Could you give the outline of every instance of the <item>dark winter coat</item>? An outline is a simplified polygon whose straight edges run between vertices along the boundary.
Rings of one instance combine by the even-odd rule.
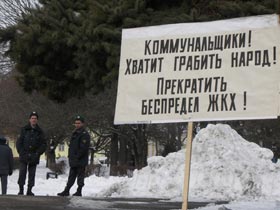
[[[70,142],[68,153],[68,155],[70,167],[80,167],[87,166],[88,164],[88,160],[90,141],[90,136],[88,132],[83,128],[80,129],[76,130],[75,130],[72,135]]]
[[[0,143],[0,175],[12,175],[13,171],[13,156],[11,148],[6,144],[1,142]]]
[[[19,154],[20,160],[21,162],[34,165],[35,164],[39,164],[40,156],[40,155],[44,153],[46,149],[46,141],[42,130],[37,124],[33,129],[29,123],[28,125],[27,125],[21,129],[21,133],[16,143],[16,147]]]

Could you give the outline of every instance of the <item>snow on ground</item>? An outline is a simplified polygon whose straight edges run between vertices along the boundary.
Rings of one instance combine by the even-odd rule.
[[[196,135],[193,142],[190,184],[190,201],[228,200],[232,202],[225,207],[232,209],[245,210],[257,209],[262,210],[280,210],[280,183],[279,179],[280,175],[280,167],[279,163],[275,164],[271,162],[272,154],[270,150],[259,147],[256,143],[251,143],[242,138],[238,133],[227,125],[220,124],[214,125],[210,124]],[[182,201],[182,194],[184,177],[185,157],[185,149],[178,152],[169,154],[167,157],[151,157],[148,161],[148,166],[140,170],[135,171],[132,178],[122,177],[100,177],[92,176],[85,179],[85,186],[83,190],[83,196],[98,197],[110,196],[117,197],[145,197],[168,198],[179,201]],[[33,190],[36,195],[55,195],[64,189],[67,179],[67,174],[58,176],[58,179],[46,179],[47,170],[42,162],[37,168],[36,185]],[[18,191],[17,180],[18,176],[17,169],[9,179],[8,194],[16,194]],[[201,208],[199,210],[216,210],[223,207],[222,206],[212,206]],[[71,193],[75,193],[76,185],[71,188]]]

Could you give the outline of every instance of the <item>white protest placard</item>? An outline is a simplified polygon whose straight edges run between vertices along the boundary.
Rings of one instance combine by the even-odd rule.
[[[156,123],[198,121],[277,118],[278,112],[278,100],[280,68],[280,30],[277,15],[260,16],[225,20],[212,22],[177,24],[129,29],[124,29],[122,33],[122,40],[117,99],[114,124],[146,123]]]

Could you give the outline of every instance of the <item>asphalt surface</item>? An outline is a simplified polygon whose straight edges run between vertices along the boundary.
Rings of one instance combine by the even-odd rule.
[[[169,200],[161,199],[134,198],[103,198],[81,197],[68,197],[46,196],[32,196],[2,195],[0,198],[0,209],[3,210],[60,210],[64,209],[71,210],[181,210],[182,202],[173,202]],[[188,209],[192,209],[202,207],[207,205],[211,205],[214,203],[204,202],[188,202]],[[228,202],[216,202],[216,204],[224,204]]]

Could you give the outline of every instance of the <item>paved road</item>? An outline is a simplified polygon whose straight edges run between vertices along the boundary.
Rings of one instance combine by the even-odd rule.
[[[8,195],[4,196],[0,196],[0,209],[3,210],[66,210],[64,209],[71,210],[177,210],[181,209],[181,202],[172,202],[168,200],[137,198],[130,199],[126,198],[101,198],[83,197],[79,198],[75,197],[67,197],[45,196],[33,196],[35,197],[25,196]],[[192,209],[208,205],[210,203],[202,202],[189,202],[188,207]],[[227,202],[220,202],[221,204]]]

